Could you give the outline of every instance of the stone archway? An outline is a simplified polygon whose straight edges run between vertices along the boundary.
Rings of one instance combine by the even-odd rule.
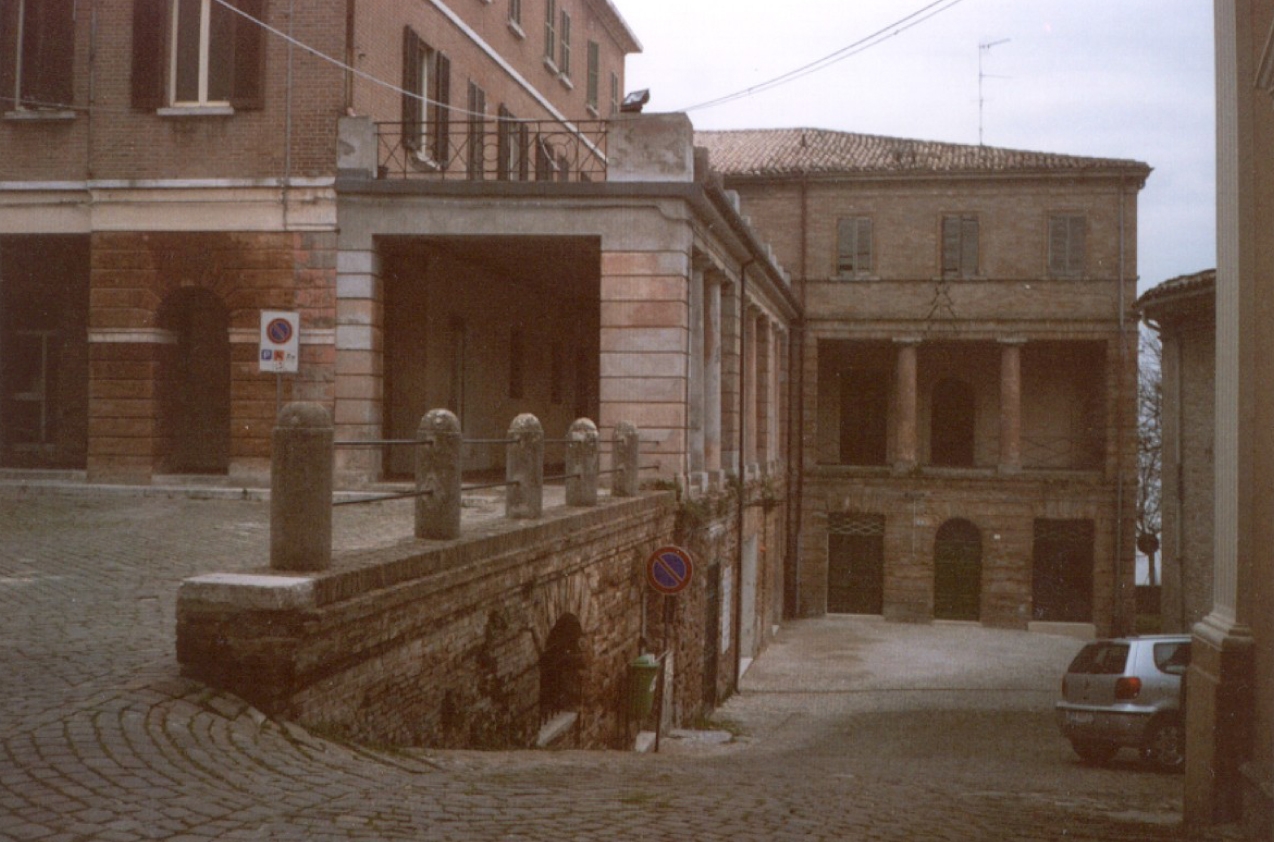
[[[230,450],[230,392],[231,352],[229,338],[229,313],[220,298],[208,290],[191,287],[176,291],[165,300],[159,311],[159,326],[171,334],[173,342],[164,356],[160,378],[161,418],[160,437],[164,440],[162,467],[167,473],[224,474],[229,470]]]
[[[539,662],[540,682],[539,706],[541,723],[546,722],[559,714],[568,713],[578,713],[582,703],[583,641],[583,631],[579,619],[573,614],[566,614],[558,620],[549,635]]]

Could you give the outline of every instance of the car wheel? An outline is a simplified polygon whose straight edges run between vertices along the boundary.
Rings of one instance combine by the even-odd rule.
[[[1185,731],[1180,719],[1174,717],[1161,719],[1152,724],[1141,752],[1142,759],[1156,769],[1165,772],[1176,772],[1184,769],[1185,757]]]
[[[1098,741],[1092,741],[1072,740],[1072,746],[1076,754],[1085,762],[1096,765],[1103,765],[1109,762],[1117,752],[1119,748],[1118,744]]]

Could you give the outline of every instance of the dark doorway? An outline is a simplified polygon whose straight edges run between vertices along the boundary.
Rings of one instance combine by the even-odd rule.
[[[0,465],[18,468],[83,468],[87,457],[89,241],[85,236],[17,236],[0,238]]]
[[[828,515],[828,588],[827,609],[828,613],[881,614],[883,610],[884,558],[884,516],[868,514],[836,514]]]
[[[947,379],[939,382],[934,388],[931,415],[930,463],[936,466],[959,467],[972,467],[975,463],[975,437],[976,401],[974,389],[968,384],[958,380]]]
[[[850,369],[840,372],[840,460],[842,464],[862,466],[877,466],[886,464],[887,455],[888,403],[889,390],[887,373],[880,369]]]
[[[980,532],[974,524],[965,519],[954,519],[946,522],[939,528],[935,542],[934,557],[934,615],[936,619],[957,620],[978,620],[980,616],[982,557]]]
[[[582,643],[582,628],[577,617],[569,613],[561,617],[550,633],[540,660],[540,719],[543,724],[559,713],[578,712],[582,701],[581,677],[583,664]]]
[[[215,293],[199,288],[189,288],[173,293],[160,310],[160,326],[172,334],[175,342],[168,355],[163,407],[165,435],[171,443],[165,470],[175,473],[206,474],[223,474],[228,471],[230,458],[230,378],[231,360],[228,311]]]
[[[1034,523],[1033,562],[1033,620],[1049,622],[1092,622],[1093,571],[1095,527],[1092,520],[1062,520],[1036,519]]]

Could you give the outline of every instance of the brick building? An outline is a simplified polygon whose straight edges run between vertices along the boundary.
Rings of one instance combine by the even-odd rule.
[[[696,136],[794,279],[804,309],[799,429],[801,480],[794,606],[800,616],[852,611],[908,620],[950,619],[1024,628],[1034,623],[1074,624],[1103,631],[1128,627],[1133,609],[1136,328],[1136,198],[1150,170],[1140,163],[799,129],[700,133]]]
[[[788,342],[799,307],[786,276],[694,149],[691,124],[682,116],[620,114],[625,59],[641,47],[611,0],[413,0],[409,2],[238,0],[0,0],[0,449],[0,469],[36,472],[57,470],[95,482],[168,483],[212,476],[243,485],[266,481],[273,425],[281,405],[303,399],[328,407],[340,441],[410,439],[427,409],[450,408],[462,422],[468,470],[498,470],[511,419],[531,412],[555,439],[579,416],[596,419],[605,443],[620,421],[641,428],[645,481],[697,496],[695,524],[661,536],[694,546],[702,571],[672,628],[684,630],[674,702],[688,717],[726,692],[780,617],[785,542],[765,539],[785,532]],[[616,629],[640,628],[641,589],[594,594],[582,578],[566,600],[523,608],[549,629],[574,618],[588,648]],[[337,449],[337,479],[347,487],[397,480],[410,473],[411,452],[386,446]],[[260,359],[263,311],[299,316],[298,371],[279,375]],[[608,661],[636,654],[638,640],[605,639]]]
[[[1144,320],[1159,333],[1162,344],[1161,372],[1162,410],[1161,514],[1162,518],[1161,554],[1162,572],[1161,621],[1165,632],[1188,632],[1210,612],[1212,603],[1215,479],[1214,445],[1215,427],[1215,374],[1216,368],[1215,269],[1170,279],[1143,294],[1136,305]]]

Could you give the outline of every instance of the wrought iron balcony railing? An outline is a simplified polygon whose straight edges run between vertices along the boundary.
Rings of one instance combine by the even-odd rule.
[[[608,121],[591,121],[569,124],[558,121],[526,121],[506,118],[405,124],[401,122],[377,123],[379,179],[397,179],[548,182],[600,182],[606,180]]]

